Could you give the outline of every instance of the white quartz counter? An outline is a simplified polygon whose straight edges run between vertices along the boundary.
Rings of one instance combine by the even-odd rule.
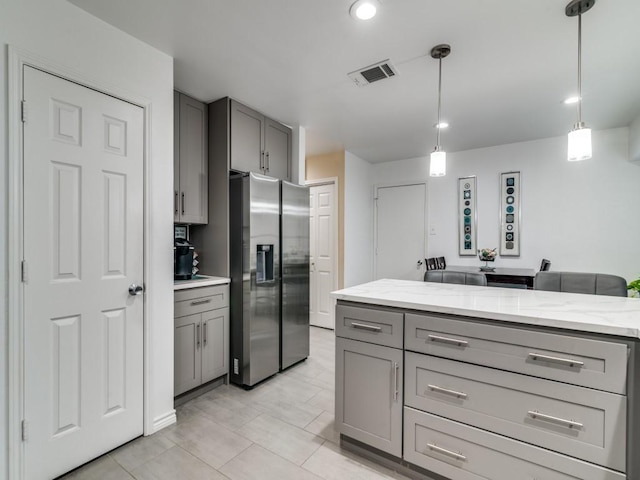
[[[174,291],[179,290],[201,287],[219,285],[226,284],[230,283],[231,279],[224,277],[220,277],[201,275],[197,275],[196,277],[188,280],[174,280]]]
[[[505,288],[473,286],[399,280],[384,279],[336,291],[331,294],[334,299],[386,306],[513,322],[523,324],[554,327],[587,332],[640,338],[640,299]]]

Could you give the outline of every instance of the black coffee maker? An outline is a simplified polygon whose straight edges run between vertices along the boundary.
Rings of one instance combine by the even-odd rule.
[[[187,239],[174,239],[174,280],[187,280],[192,278],[194,247]]]

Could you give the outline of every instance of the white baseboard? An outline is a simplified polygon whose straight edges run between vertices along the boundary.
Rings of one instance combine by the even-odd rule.
[[[174,408],[171,411],[154,419],[153,424],[152,431],[147,434],[149,435],[155,433],[177,422],[176,412]]]

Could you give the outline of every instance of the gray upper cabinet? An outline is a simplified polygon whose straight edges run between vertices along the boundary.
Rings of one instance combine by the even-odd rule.
[[[273,120],[265,118],[265,156],[264,163],[266,174],[272,177],[285,180],[290,180],[292,133],[291,129]]]
[[[230,169],[246,172],[253,172],[264,173],[263,165],[264,159],[264,116],[257,112],[233,100],[231,102],[231,129],[230,133],[231,141],[231,150]]]
[[[208,122],[206,105],[196,100],[178,92],[174,92],[174,219],[175,223],[198,224],[206,224],[208,220],[208,182],[207,178],[208,160]]]
[[[231,100],[230,117],[230,140],[231,146],[230,169],[243,172],[254,172],[259,173],[283,180],[290,180],[291,150],[291,143],[292,133],[291,129],[234,100]]]
[[[180,114],[179,116],[180,108],[180,93],[175,91],[174,92],[174,222],[178,223],[180,220],[180,164],[179,158],[180,148]]]

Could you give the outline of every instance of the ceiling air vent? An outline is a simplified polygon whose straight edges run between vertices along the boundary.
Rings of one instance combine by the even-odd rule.
[[[350,73],[348,75],[357,85],[361,87],[375,82],[396,76],[397,72],[388,59],[369,66]]]

